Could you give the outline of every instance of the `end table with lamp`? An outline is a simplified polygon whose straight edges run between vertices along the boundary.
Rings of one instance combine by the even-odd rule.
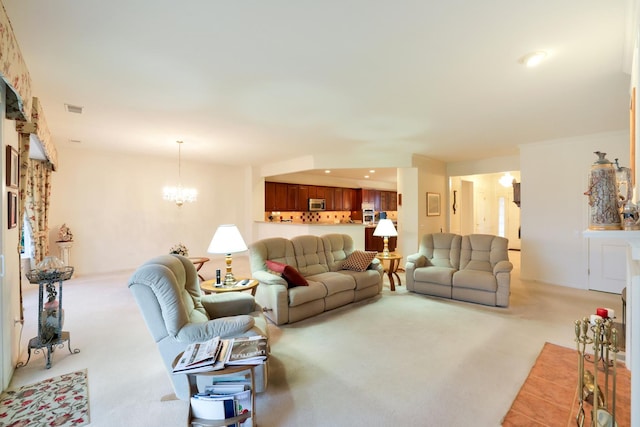
[[[201,289],[205,294],[216,293],[239,292],[250,290],[252,295],[255,296],[256,291],[259,284],[259,280],[249,279],[244,279],[240,280],[233,285],[227,286],[222,283],[216,283],[215,279],[204,281],[199,285]]]
[[[391,291],[395,291],[395,287],[394,274],[398,281],[398,285],[401,286],[402,285],[400,277],[397,273],[402,257],[402,255],[395,253],[390,253],[386,255],[382,253],[378,253],[376,257],[382,264],[385,272],[389,278],[390,288]],[[389,266],[387,267],[384,266],[384,261],[389,261]]]
[[[244,252],[248,250],[248,248],[241,235],[237,227],[233,224],[225,224],[219,226],[214,234],[207,251],[208,253],[225,255],[226,273],[224,277],[223,284],[228,287],[232,286],[237,282],[232,272],[232,254]]]

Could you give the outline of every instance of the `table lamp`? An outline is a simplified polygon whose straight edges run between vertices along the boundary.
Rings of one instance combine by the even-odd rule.
[[[214,235],[208,248],[208,253],[217,254],[225,254],[226,272],[223,284],[225,286],[233,286],[236,281],[232,272],[232,259],[231,254],[243,252],[248,250],[248,248],[236,226],[232,224],[225,224],[218,227]]]
[[[374,236],[383,237],[384,242],[383,257],[389,257],[388,238],[391,236],[396,236],[398,235],[396,230],[391,219],[381,219],[378,223],[373,233]]]

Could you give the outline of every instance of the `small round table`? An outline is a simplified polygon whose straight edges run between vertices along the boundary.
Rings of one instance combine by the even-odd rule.
[[[259,281],[254,279],[249,279],[248,284],[240,286],[236,285],[228,287],[222,285],[216,286],[216,279],[211,280],[203,281],[200,285],[202,291],[206,294],[214,293],[237,292],[251,290],[252,296],[255,296],[256,291]],[[241,279],[237,281],[240,282]]]
[[[380,253],[375,257],[382,263],[384,270],[387,274],[390,284],[390,290],[395,292],[395,284],[394,280],[393,275],[397,278],[399,287],[402,285],[401,280],[397,273],[400,262],[402,255],[395,253],[390,253],[387,257]],[[384,269],[384,261],[389,260],[389,267]]]
[[[210,261],[210,259],[206,257],[188,257],[188,258],[195,266],[198,273],[198,277],[202,280],[206,280],[201,276],[199,272],[202,267],[206,262]]]

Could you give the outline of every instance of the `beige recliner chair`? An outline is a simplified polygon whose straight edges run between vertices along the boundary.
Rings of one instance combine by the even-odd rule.
[[[227,338],[231,337],[259,335],[268,336],[266,320],[262,314],[261,308],[250,294],[241,292],[207,295],[201,295],[197,273],[194,264],[188,259],[178,255],[162,255],[148,261],[138,268],[130,278],[128,286],[132,292],[139,306],[145,321],[157,345],[172,382],[176,396],[183,400],[188,400],[191,393],[191,385],[187,375],[172,375],[172,365],[176,357],[189,343],[205,341],[216,336]],[[267,363],[255,370],[256,391],[260,392],[265,389],[267,382]]]
[[[462,237],[459,270],[453,275],[452,288],[452,298],[489,305],[505,307],[509,306],[510,286],[510,276],[513,266],[508,257],[508,239],[499,236],[480,234],[472,234]]]

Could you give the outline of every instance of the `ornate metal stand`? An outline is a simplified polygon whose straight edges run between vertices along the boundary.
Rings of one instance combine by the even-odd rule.
[[[612,319],[596,319],[592,325],[587,317],[582,320],[575,320],[575,331],[579,366],[578,371],[579,399],[578,412],[576,416],[576,422],[579,427],[584,427],[585,417],[584,401],[592,399],[591,421],[589,425],[593,427],[616,427],[616,387],[617,365],[616,355],[619,351],[618,346],[617,331],[612,326]],[[604,392],[602,392],[598,384],[598,365],[601,360],[604,374]],[[612,388],[611,399],[609,399],[609,378],[612,367]],[[593,356],[585,352],[587,344],[593,344]],[[593,373],[585,368],[585,360],[593,363]]]
[[[70,334],[66,331],[62,331],[63,315],[62,303],[63,289],[63,282],[71,278],[73,271],[73,267],[64,267],[53,270],[32,270],[26,275],[30,282],[39,285],[38,326],[38,335],[30,340],[28,346],[28,359],[24,362],[20,362],[16,365],[16,369],[27,365],[31,356],[32,348],[36,354],[42,351],[45,354],[47,370],[51,367],[51,356],[56,347],[63,348],[66,341],[71,354],[80,353],[79,349],[71,349],[70,342]],[[44,294],[45,288],[49,294],[57,295],[57,300],[58,304],[56,308],[57,314],[53,325],[49,324],[47,317],[43,318],[43,313],[45,313]],[[57,283],[58,289],[55,289]]]

